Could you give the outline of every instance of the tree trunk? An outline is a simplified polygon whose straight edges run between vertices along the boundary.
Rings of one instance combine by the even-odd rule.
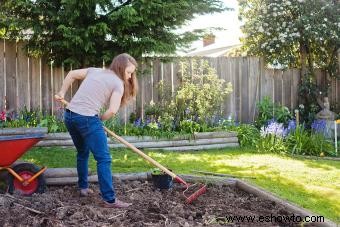
[[[307,54],[307,50],[306,46],[302,40],[300,40],[300,54],[301,70],[300,74],[301,82],[302,82],[307,71],[306,62]]]

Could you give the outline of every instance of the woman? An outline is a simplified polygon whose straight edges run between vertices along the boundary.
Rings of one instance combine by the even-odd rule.
[[[110,65],[109,69],[93,68],[87,68],[70,71],[64,80],[56,99],[61,101],[71,84],[76,80],[83,80],[78,90],[66,108],[64,115],[65,124],[72,138],[74,144],[77,150],[77,161],[78,183],[81,196],[86,196],[94,192],[88,186],[88,164],[89,152],[91,151],[97,163],[97,169],[99,185],[102,198],[103,198],[105,207],[121,208],[125,208],[132,204],[121,201],[116,198],[112,180],[111,165],[111,157],[107,143],[107,138],[102,125],[102,120],[107,120],[114,116],[120,107],[127,104],[132,98],[136,96],[137,88],[136,70],[137,64],[135,59],[128,54],[124,53],[115,57]],[[107,106],[107,110],[100,116],[100,109]]]

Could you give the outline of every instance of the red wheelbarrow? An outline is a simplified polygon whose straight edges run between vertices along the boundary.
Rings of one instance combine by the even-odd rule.
[[[48,168],[44,167],[40,169],[35,165],[31,163],[26,162],[15,164],[13,163],[19,158],[34,145],[42,139],[44,138],[44,134],[37,133],[35,134],[31,134],[4,136],[0,136],[0,171],[4,169],[9,172],[7,179],[7,183],[8,187],[7,191],[10,193],[16,192],[22,195],[28,196],[34,193],[40,193],[44,192],[45,188],[45,180],[42,174]]]

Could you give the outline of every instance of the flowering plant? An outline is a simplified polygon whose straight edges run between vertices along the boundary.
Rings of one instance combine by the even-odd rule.
[[[4,111],[0,112],[0,121],[6,121],[6,113],[7,112]]]

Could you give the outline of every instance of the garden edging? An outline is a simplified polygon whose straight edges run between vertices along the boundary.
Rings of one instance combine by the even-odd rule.
[[[244,191],[255,195],[261,198],[272,201],[281,205],[285,207],[289,211],[297,215],[304,217],[320,216],[294,204],[278,197],[268,191],[237,178],[227,178],[223,177],[211,176],[189,175],[181,174],[179,176],[186,181],[191,183],[194,182],[203,182],[211,184],[220,185],[225,185],[234,186]],[[116,173],[112,175],[115,180],[126,181],[151,181],[151,174],[148,172],[139,172],[137,173]],[[49,185],[62,185],[77,184],[78,178],[72,174],[68,177],[56,177],[58,178],[50,177],[47,173],[46,178],[46,183]],[[337,224],[325,218],[323,222],[314,222],[312,223],[322,227],[335,227]],[[90,175],[88,178],[89,182],[96,183],[99,181],[97,175]],[[63,169],[59,169],[60,174],[64,174],[60,171]]]
[[[159,150],[184,151],[210,149],[218,149],[232,147],[238,147],[239,145],[237,135],[235,132],[218,131],[216,132],[205,132],[195,133],[192,135],[182,135],[171,138],[156,138],[149,136],[144,136],[140,137],[136,136],[122,136],[126,141],[138,148],[143,148]],[[35,133],[41,133],[46,134],[46,137],[35,145],[37,147],[52,147],[56,146],[69,147],[75,147],[69,133],[47,133],[47,128],[43,127],[39,127],[37,128],[6,128],[0,129],[0,135],[11,135]],[[108,136],[108,146],[111,148],[122,148],[126,146],[117,142]]]
[[[155,138],[148,136],[139,137],[135,136],[122,136],[125,140],[133,145],[138,148],[159,149],[165,150],[182,151],[189,150],[216,149],[220,148],[233,147],[239,147],[238,140],[236,133],[230,132],[212,132],[210,133],[196,133],[193,138],[189,138],[189,136],[178,136],[169,139],[165,138]],[[49,133],[46,138],[39,142],[36,146],[41,147],[61,146],[68,147],[72,147],[74,146],[70,136],[68,133]],[[108,144],[110,148],[121,148],[126,146],[117,142],[113,138],[108,138]]]

